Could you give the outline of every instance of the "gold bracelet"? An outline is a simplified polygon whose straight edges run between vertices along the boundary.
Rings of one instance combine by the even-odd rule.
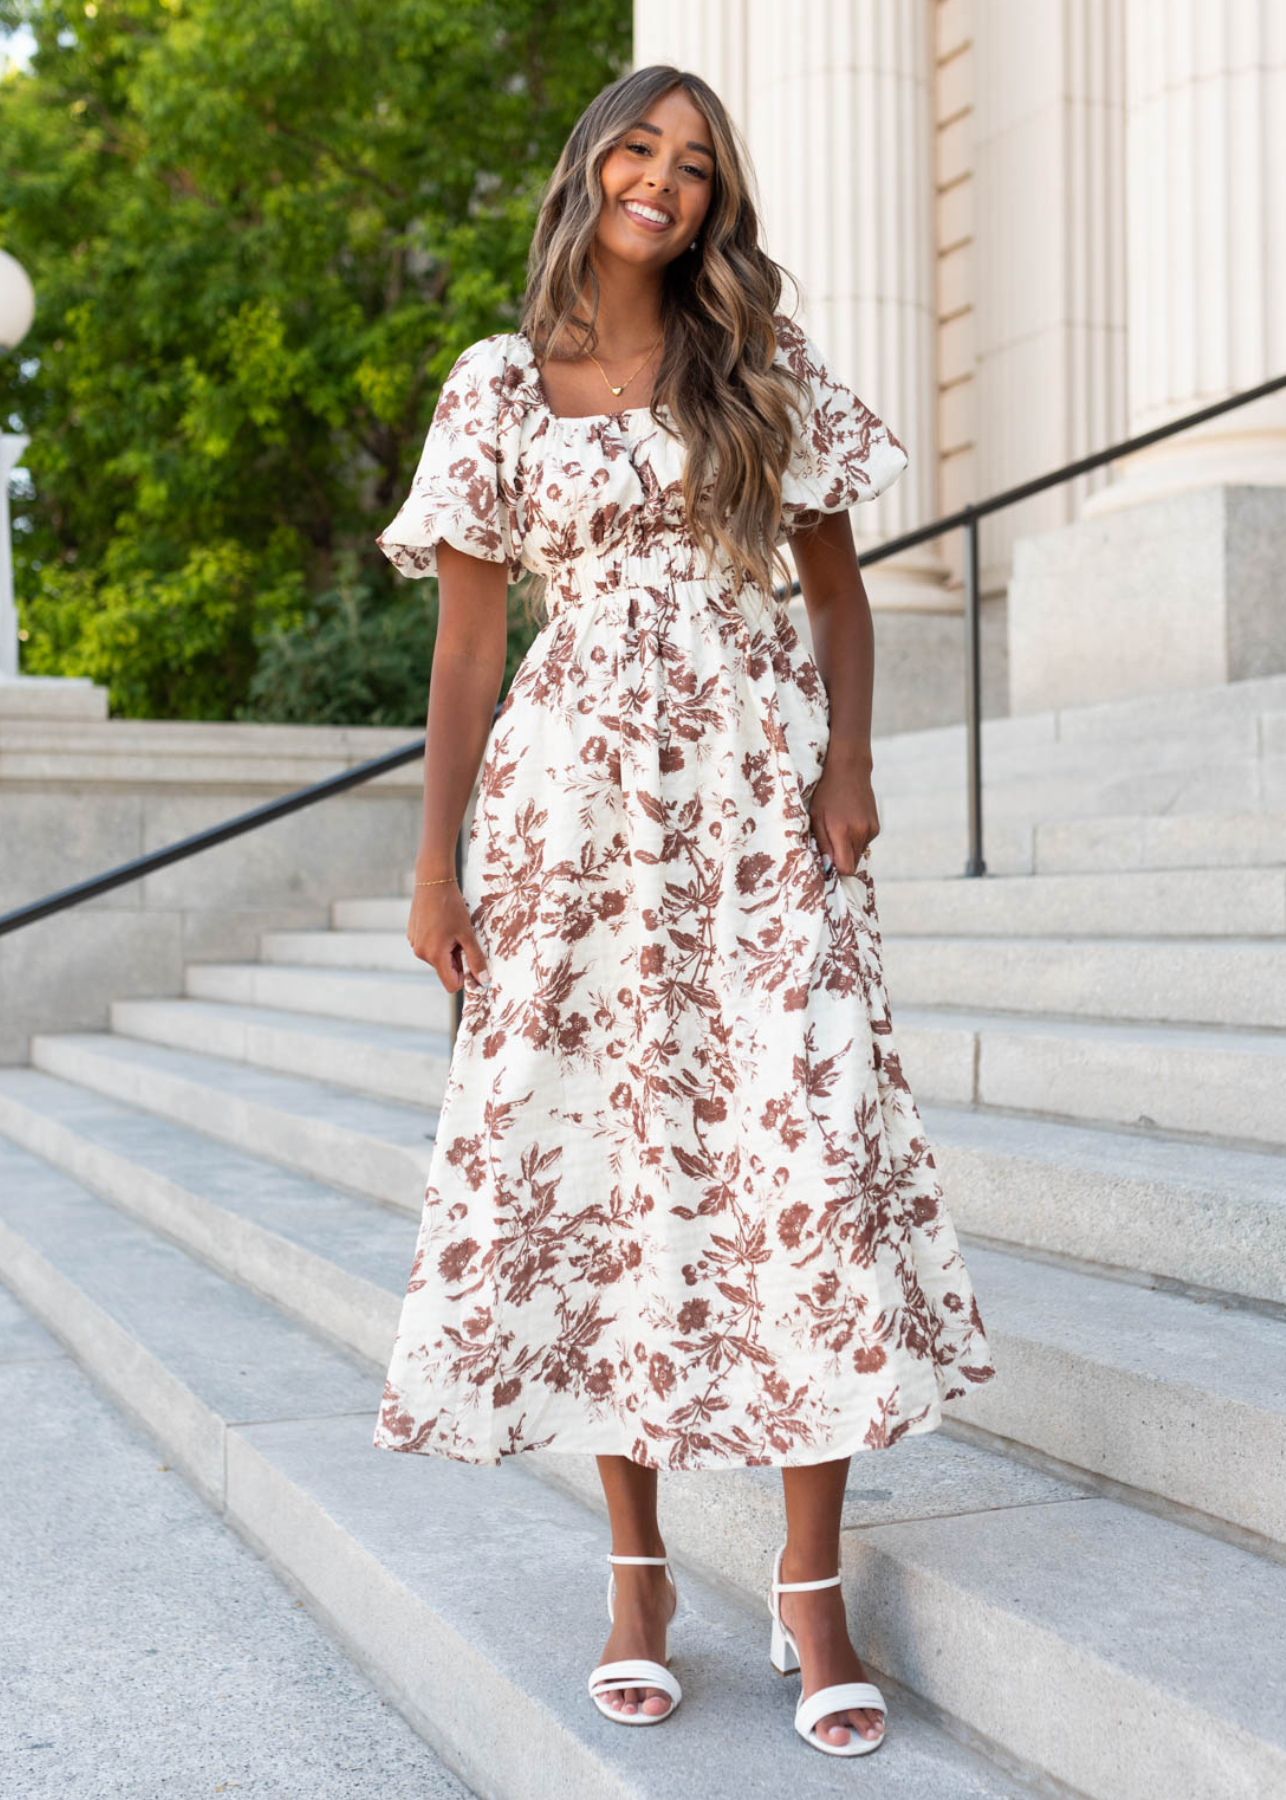
[[[457,877],[453,875],[443,878],[439,878],[429,881],[416,881],[414,885],[418,888],[423,886],[436,885],[451,881],[455,881]]]

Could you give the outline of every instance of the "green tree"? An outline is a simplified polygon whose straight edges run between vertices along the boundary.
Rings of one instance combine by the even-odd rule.
[[[17,583],[28,671],[91,675],[109,685],[114,711],[141,717],[295,716],[421,718],[434,612],[426,585],[397,577],[372,540],[406,494],[441,381],[464,345],[516,318],[539,190],[580,108],[628,62],[630,0],[5,0],[0,25],[29,24],[38,46],[30,67],[0,83],[0,244],[25,264],[37,289],[36,323],[18,355],[0,359],[0,417],[30,435],[31,495],[14,495]],[[315,654],[322,644],[356,661],[328,697]],[[510,666],[530,632],[515,604]]]

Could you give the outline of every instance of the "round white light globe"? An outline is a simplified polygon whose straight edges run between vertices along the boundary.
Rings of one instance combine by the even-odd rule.
[[[35,308],[34,290],[25,270],[17,260],[5,251],[0,250],[0,351],[14,348],[25,336],[33,320]]]

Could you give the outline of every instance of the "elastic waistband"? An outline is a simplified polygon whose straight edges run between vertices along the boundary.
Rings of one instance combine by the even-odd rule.
[[[712,594],[751,613],[776,604],[771,594],[765,596],[747,584],[739,587],[730,571],[717,571],[710,575],[680,574],[665,558],[654,556],[614,555],[605,559],[581,558],[567,563],[548,576],[549,599],[561,605],[593,603],[608,597],[651,588],[667,591],[689,588]]]
[[[666,561],[653,556],[614,556],[602,559],[581,557],[564,564],[549,577],[549,584],[570,596],[589,598],[603,592],[660,585],[671,586],[694,585],[699,578],[677,575]]]

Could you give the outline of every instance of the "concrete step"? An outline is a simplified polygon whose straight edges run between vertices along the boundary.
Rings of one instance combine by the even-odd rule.
[[[215,784],[224,787],[273,785],[278,792],[320,780],[416,740],[416,731],[382,727],[273,725],[226,722],[107,719],[95,722],[29,718],[0,720],[0,778],[7,782],[88,780],[184,786]],[[368,784],[371,791],[410,792],[423,787],[423,763],[414,761],[380,775]]]
[[[285,1010],[188,999],[175,1000],[130,1000],[113,1003],[109,1017],[113,1033],[253,1064],[259,1067],[308,1077],[414,1105],[438,1105],[446,1084],[451,1047],[446,1035],[403,1027],[310,1016]]]
[[[998,937],[1059,934],[1080,937],[1286,937],[1286,865],[1282,868],[1246,870],[1234,885],[1223,869],[1002,876],[978,880],[958,877],[875,879],[882,930],[891,935],[977,934]],[[332,905],[332,924],[337,930],[390,932],[405,928],[408,902],[399,897],[339,900]]]
[[[1021,1013],[1274,1029],[1286,1027],[1286,943],[1264,939],[1151,939],[1141,942],[1129,938],[917,936],[883,935],[883,964],[892,1005],[1006,1009]],[[341,934],[378,942],[378,934]]]
[[[972,1244],[965,1249],[1000,1377],[946,1410],[970,1427],[1047,1454],[1067,1464],[1247,1530],[1279,1547],[1286,1547],[1286,1319],[1077,1271]]]
[[[29,1067],[0,1068],[0,1135],[118,1207],[320,1333],[376,1364],[387,1367],[414,1249],[414,1225],[406,1215],[203,1135],[189,1127]]]
[[[414,1793],[426,1800],[470,1800],[470,1791],[380,1695],[263,1561],[217,1519],[149,1440],[104,1399],[49,1332],[0,1286],[0,1509],[5,1521],[5,1555],[0,1561],[0,1604],[15,1650],[6,1667],[6,1793],[21,1800],[155,1800],[220,1793],[345,1796],[347,1800],[385,1800]]]
[[[271,931],[260,934],[260,955],[265,963],[324,969],[367,970],[389,971],[416,975],[439,986],[432,971],[415,956],[406,939],[404,920],[401,929],[378,932],[325,930],[317,931]]]
[[[1138,745],[1146,752],[1155,744],[1172,737],[1189,739],[1207,732],[1217,732],[1229,722],[1286,712],[1286,675],[1274,675],[1198,688],[1169,690],[1059,708],[985,718],[980,729],[983,759],[1009,748],[1031,751],[1056,743],[1069,748],[1113,739],[1124,753]],[[879,736],[874,743],[882,757],[948,762],[964,754],[965,726],[959,723]]]
[[[1245,757],[1233,760],[1169,769],[1129,768],[1095,777],[1060,769],[1012,778],[998,785],[988,783],[984,767],[984,820],[1036,823],[1059,818],[1087,819],[1123,813],[1162,814],[1254,811],[1282,806],[1280,757]],[[896,830],[963,823],[966,817],[965,762],[953,769],[929,770],[917,781],[888,777],[876,751],[872,780],[882,823]]]
[[[1038,936],[1127,939],[1282,938],[1286,933],[1286,868],[1244,870],[1234,884],[1223,869],[1137,871],[888,881],[875,889],[883,932],[892,936],[943,936],[965,934],[996,938]]]
[[[1035,825],[1031,867],[1045,873],[1092,870],[1172,869],[1282,867],[1286,862],[1286,810],[1242,812],[1213,812],[1150,817],[1130,813],[1087,820],[1053,820]],[[989,849],[985,846],[984,860],[991,864]]]
[[[227,1432],[232,1426],[284,1417],[315,1421],[337,1414],[367,1419],[377,1398],[370,1369],[338,1346],[320,1343],[305,1327],[276,1313],[251,1294],[93,1196],[60,1172],[8,1143],[0,1143],[0,1263],[5,1281],[127,1407],[163,1436],[183,1470],[206,1497],[220,1501],[226,1478]]]
[[[990,794],[1003,794],[1006,788],[1031,777],[1099,783],[1126,775],[1145,780],[1157,774],[1199,776],[1209,768],[1257,761],[1265,755],[1265,714],[1242,713],[1210,722],[1200,737],[1172,728],[1147,738],[1133,735],[1019,741],[1015,738],[987,746],[984,733],[982,768],[985,790]],[[890,793],[922,787],[927,779],[949,779],[949,771],[965,769],[964,737],[949,751],[909,753],[894,738],[873,744],[875,779]]]
[[[1282,1156],[1154,1135],[1090,1127],[978,1109],[921,1104],[919,1108],[956,1226],[965,1238],[1047,1254],[1093,1271],[1286,1307],[1286,1160]]]
[[[883,933],[884,963],[894,1005],[1005,1006],[1017,1011],[1242,1026],[1286,1027],[1286,941],[1250,937],[1209,939],[1194,937],[1151,939],[1058,936],[981,938],[965,935],[899,936]],[[403,934],[379,930],[269,931],[260,937],[264,962],[303,967],[410,973],[435,980],[413,956]]]
[[[32,1064],[36,1068],[192,1128],[222,1142],[418,1216],[422,1205],[437,1114],[427,1107],[417,1109],[320,1082],[271,1073],[251,1065],[101,1033],[38,1036],[32,1040]]]
[[[950,1410],[968,1425],[1274,1540],[1286,1541],[1286,1322],[1204,1297],[1200,1300],[973,1244],[966,1251],[1001,1377]],[[239,1156],[207,1152],[161,1120],[159,1129],[32,1070],[0,1071],[0,1127],[13,1139],[311,1323],[379,1360],[386,1360],[414,1247],[414,1230],[405,1220],[381,1219],[364,1240],[360,1203]]]
[[[282,761],[293,754],[329,764],[315,779],[410,744],[418,734],[411,728],[379,726],[279,724],[197,720],[161,720],[114,717],[73,724],[43,713],[23,720],[5,717],[0,739],[7,746],[56,751],[70,742],[77,750],[100,758],[114,751],[169,757],[204,756],[219,760],[253,753],[261,759]]]
[[[258,963],[187,963],[185,970],[185,993],[191,997],[241,1005],[367,1021],[388,1026],[450,1035],[452,1001],[433,972],[417,962],[410,971],[327,969]]]
[[[337,930],[391,932],[405,926],[408,916],[408,899],[399,895],[379,898],[353,898],[337,900],[331,906],[331,927]]]
[[[577,1501],[515,1466],[470,1468],[445,1458],[397,1457],[371,1447],[379,1378],[18,1150],[0,1145],[0,1256],[6,1280],[118,1401],[146,1427],[226,1520],[270,1561],[473,1790],[515,1800],[546,1800],[551,1791],[636,1800],[690,1795],[692,1756],[700,1755],[702,1796],[739,1800],[748,1792],[791,1791],[801,1778],[801,1746],[790,1728],[795,1686],[773,1678],[766,1659],[766,1616],[685,1569],[679,1569],[680,1609],[671,1630],[675,1666],[684,1686],[683,1729],[628,1734],[596,1713],[583,1687],[608,1633],[602,1598],[607,1539],[602,1524]],[[1016,1800],[1032,1791],[897,1699],[891,1680],[889,1742],[881,1748],[881,1792],[911,1800]],[[822,1758],[807,1774],[810,1794],[848,1793],[850,1770]],[[1251,1767],[1273,1756],[1268,1736],[1237,1753]],[[514,1559],[522,1565],[522,1604],[515,1604]]]
[[[893,1017],[903,1064],[917,1100],[962,1106],[974,1105],[1195,1137],[1199,1133],[1225,1142],[1279,1148],[1286,1143],[1286,1042],[1280,1032],[1090,1019],[1051,1019],[1011,1012],[913,1005],[893,1000]]]
[[[1195,1131],[1254,1143],[1256,1134],[1285,1136],[1286,1049],[1279,1035],[1031,1021],[1004,1015],[962,1015],[903,1008],[896,1017],[900,1054],[937,1152],[958,1225],[985,1236],[1113,1268],[1281,1304],[1286,1297],[1286,1163],[1261,1151],[1193,1140]],[[304,1050],[288,1057],[295,1070],[422,1109],[409,1130],[414,1144],[423,1110],[439,1103],[441,1062],[428,1066],[418,1049],[399,1062],[398,1033],[381,1026],[185,1001],[123,1003],[117,1015],[133,1035],[161,1044],[205,1046],[205,1053],[279,1071],[292,1047],[290,1026],[299,1017]],[[175,1090],[172,1068],[151,1101],[209,1131],[220,1118],[228,1140],[274,1155],[275,1121],[258,1111],[250,1122],[217,1099],[208,1105],[186,1089]],[[1035,1115],[1079,1106],[1087,1123],[1115,1107],[1118,1124],[1147,1129],[1103,1131]],[[290,1094],[290,1106],[307,1120],[317,1111],[310,1094]],[[384,1129],[384,1115],[361,1116],[359,1139]],[[407,1210],[419,1185],[380,1197]],[[364,1142],[342,1164],[351,1171],[363,1167]],[[331,1174],[329,1151],[310,1166],[322,1178]],[[1159,1126],[1190,1134],[1178,1139],[1160,1135]]]
[[[1063,819],[999,819],[984,805],[983,858],[988,877],[1038,873],[1049,874],[1145,870],[1280,867],[1286,862],[1286,809],[1264,805],[1263,810],[1230,810],[1148,815],[1128,807],[1113,814]],[[876,879],[936,876],[966,879],[967,833],[962,816],[939,826],[899,825],[881,816],[882,828],[872,848],[872,868]]]

